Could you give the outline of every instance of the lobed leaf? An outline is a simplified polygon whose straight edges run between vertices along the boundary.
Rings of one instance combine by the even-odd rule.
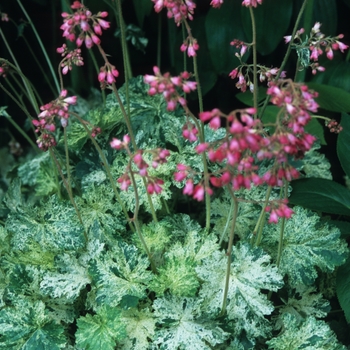
[[[202,316],[201,307],[201,300],[196,298],[166,297],[155,299],[153,304],[154,312],[162,327],[157,330],[154,339],[153,344],[158,345],[160,349],[173,350],[181,349],[192,350],[209,350],[217,344],[223,343],[230,334],[225,332],[218,326],[218,322],[207,319]]]
[[[318,276],[316,266],[322,271],[328,272],[333,271],[335,267],[343,264],[348,254],[348,248],[344,241],[340,239],[340,232],[338,228],[329,226],[325,223],[320,222],[319,216],[306,209],[299,207],[295,207],[293,216],[285,224],[283,240],[283,249],[279,269],[282,274],[288,275],[290,284],[294,286],[300,284],[311,285]],[[280,223],[268,226],[264,234],[263,243],[267,248],[275,257],[277,244],[280,238]]]
[[[233,247],[231,267],[226,310],[228,319],[233,321],[233,327],[234,335],[238,335],[244,330],[249,338],[253,337],[266,336],[270,331],[269,321],[263,316],[271,314],[274,308],[272,304],[261,291],[262,289],[276,291],[283,286],[283,280],[276,267],[270,264],[270,257],[260,248],[254,248],[245,243],[237,247]],[[223,294],[226,278],[226,264],[227,256],[222,252],[217,251],[209,257],[203,260],[202,265],[195,268],[198,275],[203,281],[203,285],[199,293],[200,298],[204,298],[204,306],[208,312],[216,315],[221,308],[223,300]]]
[[[346,349],[346,347],[338,343],[337,339],[334,333],[324,321],[317,320],[311,316],[302,321],[299,320],[294,316],[290,314],[283,314],[283,331],[276,337],[266,342],[269,346],[268,349],[279,350],[301,349],[310,350],[320,349],[325,350],[339,350]]]
[[[78,318],[77,323],[78,329],[76,333],[76,342],[77,346],[91,350],[111,350],[115,349],[117,341],[123,339],[125,336],[125,326],[120,319],[121,313],[118,309],[104,305],[97,310],[97,314],[93,316],[89,314]]]
[[[62,326],[51,321],[45,309],[45,304],[41,301],[32,302],[24,298],[17,298],[15,304],[11,307],[3,308],[0,312],[0,349],[10,349],[33,350],[41,349],[46,350],[55,350],[63,348],[66,342]]]
[[[96,287],[96,302],[100,305],[116,306],[120,303],[123,297],[128,296],[133,296],[140,299],[146,297],[146,290],[152,278],[152,273],[147,270],[149,266],[148,258],[140,254],[136,247],[122,242],[114,248],[90,263],[89,272]]]

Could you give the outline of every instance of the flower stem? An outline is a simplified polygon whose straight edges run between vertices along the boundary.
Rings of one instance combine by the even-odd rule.
[[[302,15],[308,2],[308,0],[304,0],[304,1],[300,10],[298,16],[294,25],[291,37],[292,37],[288,45],[287,50],[279,70],[278,73],[274,79],[274,81],[277,81],[280,77],[285,66],[289,58],[291,52],[293,39],[295,35],[302,17]],[[270,95],[266,95],[268,96],[265,99],[264,104],[260,111],[259,115],[260,119],[261,119],[264,113],[268,103],[270,99]]]
[[[223,297],[221,312],[221,316],[225,315],[226,310],[227,300],[228,291],[229,289],[230,275],[232,260],[232,251],[234,236],[235,226],[237,217],[238,209],[238,201],[236,197],[234,195],[232,189],[229,188],[230,193],[234,204],[233,217],[231,229],[229,239],[227,251],[226,253],[227,257],[227,261],[226,276]]]
[[[80,212],[75,202],[74,198],[67,182],[64,176],[60,165],[52,149],[53,148],[49,148],[51,158],[53,159],[57,169],[58,169],[59,173],[61,177],[70,199],[71,202],[77,214],[79,221],[82,226],[84,226],[83,223]],[[88,240],[88,238],[86,233],[84,229],[84,235],[87,242]]]
[[[257,66],[257,40],[256,25],[254,13],[252,7],[249,7],[250,14],[252,26],[252,39],[253,59],[253,83],[254,87],[253,92],[253,100],[255,111],[256,109],[255,117],[257,117],[258,105],[258,91]]]
[[[151,266],[152,272],[156,274],[157,272],[154,261],[153,260],[150,252],[146,242],[142,234],[142,233],[138,219],[139,205],[139,197],[138,193],[137,186],[133,172],[132,173],[131,168],[129,172],[131,178],[134,189],[135,197],[135,206],[134,215],[132,220],[135,225],[136,231],[141,242],[144,248],[150,262]]]
[[[20,0],[17,0],[18,3],[26,17],[33,31],[41,49],[48,65],[53,78],[55,83],[56,88],[58,93],[60,92],[59,87],[58,81],[54,71],[53,67],[45,49],[45,48],[35,27],[32,21],[22,4]]]
[[[6,111],[4,111],[3,110],[2,115],[6,117],[7,119],[16,129],[28,142],[32,147],[36,153],[41,153],[40,149],[37,146],[29,137],[27,133],[18,125]]]
[[[103,165],[105,169],[115,195],[124,213],[125,217],[126,217],[131,230],[133,231],[134,233],[135,229],[131,223],[130,218],[121,198],[117,189],[106,158],[102,150],[96,141],[91,135],[90,131],[87,127],[84,120],[77,114],[73,112],[71,112],[72,115],[77,118],[84,128],[86,132],[89,136],[101,158]]]

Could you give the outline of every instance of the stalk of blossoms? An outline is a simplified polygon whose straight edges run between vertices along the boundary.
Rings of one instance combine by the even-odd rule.
[[[227,257],[227,263],[225,281],[225,285],[224,289],[222,305],[221,312],[221,316],[224,316],[225,312],[226,312],[227,298],[229,287],[230,278],[230,274],[232,262],[232,252],[234,236],[235,226],[237,218],[238,210],[238,203],[239,205],[237,198],[233,193],[232,189],[228,186],[227,187],[228,189],[233,201],[234,207],[232,223],[230,233],[227,251],[226,253]]]
[[[257,42],[256,25],[254,13],[252,8],[250,5],[249,10],[251,19],[252,27],[252,40],[253,60],[253,86],[254,84],[253,91],[253,99],[254,107],[258,112],[258,98],[257,67]],[[257,117],[257,113],[256,112],[255,117]]]
[[[86,132],[89,136],[96,149],[100,156],[110,182],[114,193],[122,209],[124,214],[127,219],[127,221],[132,232],[135,232],[135,229],[132,223],[127,210],[120,196],[117,188],[115,184],[115,181],[112,175],[106,158],[102,150],[91,133],[91,132],[86,125],[85,121],[77,114],[73,112],[71,114],[75,117],[77,118],[84,128]]]
[[[275,78],[274,77],[274,81],[277,81],[280,77],[286,65],[292,50],[292,42],[289,42],[288,45],[285,56],[284,57],[278,72]],[[297,31],[305,9],[308,2],[308,0],[304,0],[299,12],[292,31],[292,37],[294,37]],[[259,118],[261,119],[270,100],[270,96],[268,95],[267,95],[264,102],[259,114]]]
[[[63,31],[63,37],[65,37],[71,41],[75,41],[79,48],[84,42],[88,49],[95,45],[97,46],[105,64],[100,70],[98,77],[102,88],[105,88],[107,85],[111,87],[120,107],[132,141],[135,150],[137,150],[137,146],[135,140],[129,117],[122,102],[115,84],[116,79],[119,75],[118,70],[110,63],[104,50],[100,45],[101,41],[99,37],[102,33],[102,29],[108,29],[110,25],[104,18],[108,16],[108,12],[100,12],[94,16],[80,1],[75,1],[71,7],[75,12],[72,14],[66,13],[62,13],[62,17],[64,18],[64,23],[60,27]],[[148,195],[148,198],[154,221],[157,222],[157,218],[151,198]],[[79,32],[78,38],[75,34],[77,28]]]

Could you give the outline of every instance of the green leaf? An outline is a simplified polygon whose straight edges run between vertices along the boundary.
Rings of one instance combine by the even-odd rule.
[[[91,350],[111,350],[115,349],[117,341],[122,339],[126,336],[125,331],[125,326],[120,319],[121,313],[118,309],[104,305],[97,310],[97,314],[93,316],[88,314],[84,317],[78,318],[77,323],[78,329],[76,333],[76,344],[80,347]]]
[[[350,115],[342,112],[341,125],[343,129],[339,134],[337,140],[337,154],[340,162],[344,171],[349,178],[350,176]]]
[[[279,350],[301,349],[306,350],[314,350],[318,349],[327,350],[345,350],[346,347],[338,343],[337,339],[334,333],[324,321],[317,320],[313,317],[309,317],[304,321],[298,320],[294,315],[288,314],[284,314],[282,318],[283,322],[283,331],[276,337],[266,342],[269,346],[268,349]]]
[[[183,245],[179,242],[175,243],[165,254],[164,259],[165,260],[164,265],[159,267],[158,272],[151,284],[151,287],[157,294],[162,295],[167,289],[172,295],[181,296],[194,296],[196,293],[199,286],[199,282],[195,270],[195,266],[201,262],[205,258],[211,255],[214,251],[218,249],[217,240],[215,236],[206,236],[198,234],[195,230],[188,233],[186,240]]]
[[[195,350],[210,350],[217,344],[223,343],[227,338],[229,334],[225,332],[218,326],[218,322],[206,319],[202,316],[201,307],[201,300],[196,298],[165,297],[156,299],[153,303],[154,313],[163,327],[157,330],[153,344],[160,346],[160,349],[174,350],[178,349]]]
[[[348,258],[344,265],[340,266],[338,270],[337,269],[336,290],[337,296],[341,307],[344,312],[347,322],[350,323],[350,258]]]
[[[152,341],[155,333],[155,329],[156,319],[153,314],[147,309],[139,311],[133,308],[126,311],[122,311],[121,321],[126,325],[126,331],[127,335],[126,339],[121,342],[121,348],[119,349],[126,350],[143,350],[149,348],[149,340]]]
[[[12,239],[13,249],[23,251],[30,250],[33,245],[39,244],[44,252],[50,251],[55,252],[69,250],[78,250],[85,246],[85,242],[84,229],[79,222],[75,211],[70,202],[59,201],[56,196],[52,196],[45,204],[44,208],[29,208],[28,213],[20,214],[10,214],[6,224],[6,228],[12,235]]]
[[[242,29],[240,10],[241,4],[235,1],[225,1],[221,7],[220,10],[212,8],[209,11],[206,17],[205,24],[205,29],[207,38],[207,42],[211,60],[216,71],[220,74],[227,74],[239,64],[238,60],[235,56],[235,52],[240,51],[229,44],[234,39],[245,41],[246,38]],[[235,22],[235,26],[231,24]]]
[[[50,350],[56,350],[64,347],[66,342],[63,332],[64,330],[61,325],[53,323],[47,315],[44,302],[38,301],[33,303],[25,299],[18,298],[15,302],[15,306],[3,308],[0,312],[0,349],[4,349],[39,350],[37,349]]]
[[[328,300],[324,299],[322,293],[317,293],[315,287],[309,287],[302,284],[295,286],[295,288],[288,288],[288,301],[282,300],[285,304],[285,305],[279,308],[280,315],[287,313],[291,314],[297,317],[298,320],[301,321],[306,317],[313,316],[317,318],[322,318],[326,317],[331,308]],[[276,322],[276,327],[281,328],[284,326],[279,318]]]
[[[315,99],[321,108],[325,109],[329,111],[338,112],[340,113],[345,112],[350,112],[350,93],[340,88],[323,84],[309,82],[310,83],[305,83],[309,88],[318,92],[318,97]]]
[[[282,277],[279,273],[277,267],[270,264],[270,257],[260,248],[254,248],[247,244],[243,244],[238,247],[233,247],[233,251],[227,300],[227,316],[229,320],[233,320],[233,336],[239,336],[244,329],[249,339],[267,335],[270,331],[269,321],[263,316],[271,314],[274,309],[272,304],[261,290],[271,290],[276,291],[283,286],[283,281]],[[196,267],[196,271],[200,279],[203,280],[203,285],[199,293],[200,298],[204,300],[204,307],[206,311],[214,314],[218,313],[222,305],[224,288],[226,280],[226,273],[227,257],[225,253],[217,251],[209,257],[203,260],[202,264]]]
[[[293,216],[285,223],[283,242],[283,249],[279,269],[282,274],[288,275],[290,284],[294,286],[301,284],[308,286],[312,285],[317,277],[317,272],[316,267],[325,272],[329,272],[333,271],[335,267],[343,264],[348,254],[348,250],[344,241],[340,239],[340,232],[338,228],[329,226],[321,222],[319,216],[306,209],[299,207],[295,207]],[[267,248],[276,258],[276,250],[280,237],[280,222],[279,224],[267,226],[263,241],[266,242]]]
[[[325,179],[309,178],[303,179],[296,180],[291,182],[293,190],[289,199],[290,203],[298,205],[317,211],[341,215],[350,215],[350,190],[339,184],[333,181]]]
[[[253,9],[256,25],[256,35],[257,49],[260,54],[265,55],[272,53],[283,38],[289,26],[293,10],[293,0],[276,1],[274,0],[264,0],[264,4]],[[243,19],[243,27],[249,42],[252,42],[252,27],[250,13],[250,9],[241,6],[241,15]]]
[[[149,266],[148,258],[140,254],[135,246],[120,242],[118,245],[94,261],[90,263],[89,272],[92,277],[93,281],[96,285],[96,300],[97,304],[104,305],[115,306],[119,304],[124,296],[133,296],[141,299],[146,296],[146,290],[152,278],[152,273],[147,270]]]

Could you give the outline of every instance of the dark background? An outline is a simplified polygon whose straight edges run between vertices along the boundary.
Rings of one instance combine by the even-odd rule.
[[[152,67],[157,63],[157,38],[160,27],[162,35],[161,68],[163,72],[168,71],[178,74],[179,68],[171,47],[177,50],[182,42],[173,42],[169,39],[170,27],[172,34],[176,29],[173,19],[168,20],[163,9],[160,19],[153,9],[143,17],[143,24],[136,15],[134,5],[137,1],[125,0],[123,4],[123,14],[126,25],[133,24],[141,28],[149,42],[143,53],[129,43],[130,57],[134,76],[148,74],[152,74]],[[50,72],[42,54],[40,47],[16,0],[8,1],[1,0],[0,11],[7,13],[13,22],[0,22],[1,28],[23,72],[35,86],[44,103],[48,102],[57,97],[44,78],[28,49],[21,35],[22,31],[46,73],[50,77]],[[22,3],[33,22],[43,42],[55,70],[60,60],[60,55],[55,52],[65,41],[59,28],[62,23],[61,11],[68,11],[69,1],[61,0],[23,0]],[[120,85],[124,82],[121,49],[119,39],[114,36],[117,26],[117,22],[113,10],[115,3],[111,0],[107,1],[86,0],[85,3],[93,13],[106,10],[110,13],[107,20],[111,22],[111,27],[102,34],[102,46],[111,57],[111,61],[121,73],[116,82]],[[238,91],[235,86],[236,82],[230,79],[227,74],[217,74],[214,86],[204,95],[204,109],[219,107],[225,112],[241,106],[234,96]],[[73,93],[88,98],[91,86],[99,88],[96,72],[86,49],[82,48],[85,63],[83,67],[73,69],[74,73],[68,74],[64,79],[65,86]],[[337,14],[328,20],[335,32],[326,34],[335,35],[341,33],[345,35],[344,42],[349,44],[350,38],[349,22],[350,8],[350,0],[333,0],[336,4]],[[17,107],[7,95],[0,91],[0,106],[8,106],[7,111],[20,126],[26,129],[33,140],[36,138],[29,128],[27,119],[23,112]],[[26,142],[4,117],[0,117],[0,147],[8,147],[8,143],[13,138],[26,148]],[[329,145],[323,150],[332,163],[332,171],[336,181],[342,182],[343,174],[337,160],[335,149],[336,136],[326,132],[326,138]],[[275,51],[271,54],[258,57],[259,63],[269,66],[279,66],[285,52],[286,47],[282,39]],[[195,11],[195,21],[199,21],[205,17],[210,9],[210,0],[197,0],[197,7]],[[1,38],[0,57],[12,60]],[[190,106],[196,111],[198,102],[194,99],[190,99]],[[98,63],[102,65],[102,60],[98,58],[98,52],[94,47]],[[300,7],[301,0],[295,0],[295,7]],[[34,118],[35,114],[28,103],[28,109]],[[286,34],[291,34],[293,22]],[[308,72],[305,79],[313,79]],[[334,118],[339,119],[340,115],[332,114]],[[194,30],[194,36],[201,35]],[[346,54],[340,59],[345,61]],[[296,17],[297,9],[292,16]],[[206,45],[200,42],[201,48]],[[292,59],[290,65],[296,62]],[[4,78],[0,77],[1,84]],[[239,0],[225,0],[229,1],[241,1]]]

